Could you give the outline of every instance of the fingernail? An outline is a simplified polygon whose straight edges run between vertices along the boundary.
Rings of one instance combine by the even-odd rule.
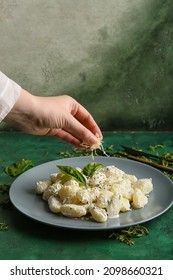
[[[98,134],[100,133],[97,133],[94,135],[98,138],[102,139],[104,137],[101,135]]]

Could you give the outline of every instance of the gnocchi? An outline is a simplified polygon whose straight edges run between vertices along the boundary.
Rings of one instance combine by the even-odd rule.
[[[139,179],[135,176],[131,174],[128,174],[113,165],[109,166],[104,166],[101,164],[91,163],[81,168],[77,167],[72,169],[79,176],[73,176],[73,173],[66,174],[61,168],[59,172],[51,174],[49,179],[37,182],[35,188],[37,194],[41,196],[43,200],[47,201],[50,211],[58,215],[61,214],[68,217],[77,218],[90,218],[97,222],[104,223],[109,218],[114,217],[118,217],[121,212],[131,211],[135,209],[143,208],[148,202],[149,194],[153,189],[152,178],[147,178]],[[82,181],[80,181],[81,175],[82,177]]]

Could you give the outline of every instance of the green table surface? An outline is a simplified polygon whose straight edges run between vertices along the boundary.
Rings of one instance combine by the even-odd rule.
[[[113,231],[85,231],[64,229],[43,224],[35,221],[25,216],[13,207],[9,208],[4,208],[0,207],[0,222],[6,222],[9,227],[7,231],[0,231],[0,259],[3,260],[51,260],[49,259],[74,260],[78,259],[85,260],[115,260],[154,259],[156,260],[173,259],[173,207],[160,216],[148,222],[143,224],[149,231],[149,235],[140,238],[136,238],[134,246],[129,246],[116,240],[108,238],[109,234]],[[19,159],[31,159],[35,165],[36,165],[63,157],[58,153],[68,151],[73,152],[73,148],[63,141],[50,137],[37,136],[27,135],[20,132],[1,132],[0,135],[0,184],[8,183],[12,183],[14,178],[4,173],[4,167],[14,162]],[[120,149],[122,145],[126,145],[141,148],[145,150],[150,145],[164,144],[164,148],[157,149],[158,152],[173,152],[173,132],[104,132],[104,146],[107,147],[113,144],[115,149]]]

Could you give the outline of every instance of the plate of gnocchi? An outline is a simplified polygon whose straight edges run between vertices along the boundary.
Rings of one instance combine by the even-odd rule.
[[[14,206],[21,212],[27,216],[39,222],[59,227],[71,229],[90,230],[107,230],[126,227],[147,222],[159,216],[168,210],[173,205],[173,183],[167,176],[160,171],[148,165],[127,159],[96,156],[93,161],[91,157],[76,157],[56,160],[45,163],[32,168],[20,175],[13,183],[10,189],[10,199]]]

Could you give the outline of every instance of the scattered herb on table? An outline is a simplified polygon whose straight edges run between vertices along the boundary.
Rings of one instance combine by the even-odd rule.
[[[173,174],[167,173],[169,172],[164,172],[164,174],[170,178],[172,181],[173,179]]]
[[[131,239],[134,238],[145,236],[149,234],[149,233],[146,227],[140,225],[136,225],[128,228],[122,229],[116,233],[114,232],[107,237],[118,240],[130,246],[135,244],[134,240]]]
[[[77,156],[75,155],[82,156],[91,156],[91,151],[83,150],[77,148],[73,148],[73,156]]]
[[[151,144],[148,148],[148,149],[154,151],[159,148],[163,148],[166,147],[162,144],[157,144],[153,146]]]
[[[8,208],[12,205],[11,204],[9,197],[9,194],[10,184],[0,184],[0,207],[7,208]]]
[[[58,155],[65,157],[69,157],[69,158],[77,155],[78,156],[90,156],[91,154],[90,152],[82,150],[75,148],[71,151],[67,151],[69,150],[63,151],[58,153]]]
[[[166,153],[165,153],[161,155],[164,159],[170,161],[168,160],[172,160],[173,162],[173,152],[168,152]]]
[[[18,160],[14,163],[4,168],[5,173],[11,176],[15,177],[22,173],[27,169],[32,166],[33,166],[33,162],[31,160],[21,159],[22,160]]]
[[[9,192],[10,186],[10,184],[0,184],[0,193],[4,193]]]
[[[0,207],[5,208],[10,208],[11,206],[11,202],[9,198],[9,194],[10,184],[0,184]],[[0,231],[3,231],[8,229],[8,225],[6,223],[2,222],[0,222]]]
[[[3,231],[8,230],[8,225],[6,223],[2,222],[0,222],[0,231]]]
[[[72,153],[68,151],[63,151],[65,152],[60,152],[59,155],[65,157],[72,157]]]
[[[10,208],[11,206],[11,202],[9,198],[10,197],[5,197],[7,198],[0,199],[0,207],[5,208]]]
[[[107,147],[106,146],[106,150],[111,151],[114,149],[114,145],[111,145]]]

